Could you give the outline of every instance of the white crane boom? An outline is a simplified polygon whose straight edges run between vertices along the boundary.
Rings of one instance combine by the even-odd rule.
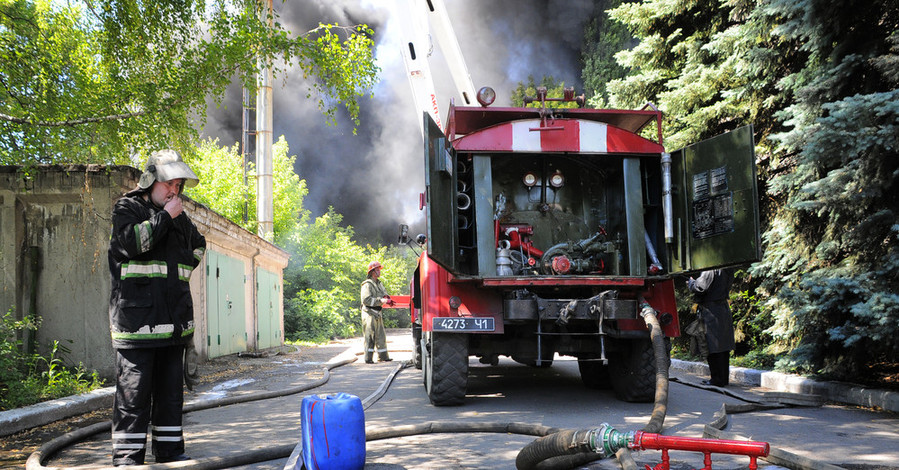
[[[449,20],[443,0],[405,0],[397,3],[406,9],[405,14],[399,16],[404,20],[403,31],[407,39],[402,48],[404,63],[417,109],[428,113],[441,128],[443,127],[439,112],[439,107],[429,62],[432,46],[431,38],[436,38],[445,57],[462,105],[468,106],[474,104],[475,92],[473,84],[452,26]],[[424,136],[423,122],[419,120],[420,130]]]
[[[444,55],[461,101],[460,106],[473,106],[475,102],[475,89],[468,69],[460,48],[457,37],[448,16],[446,8],[443,0],[417,0],[418,4],[427,8],[430,27]]]

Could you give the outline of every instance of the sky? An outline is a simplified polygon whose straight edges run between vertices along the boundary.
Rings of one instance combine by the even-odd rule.
[[[424,211],[419,210],[419,194],[424,192],[423,144],[418,122],[421,111],[416,108],[400,49],[409,39],[402,20],[413,0],[274,0],[274,7],[284,27],[296,35],[307,32],[322,22],[346,25],[367,24],[375,31],[375,57],[381,72],[372,97],[361,97],[360,123],[354,136],[352,120],[344,112],[339,114],[337,125],[328,125],[313,99],[306,98],[307,86],[298,67],[275,79],[273,91],[274,139],[284,136],[290,147],[289,154],[297,156],[295,169],[310,191],[303,204],[315,217],[326,212],[329,206],[342,215],[344,224],[353,227],[358,241],[365,243],[395,243],[401,223],[410,225],[410,235],[426,232]],[[492,86],[498,95],[494,106],[509,106],[512,89],[532,75],[538,81],[547,74],[582,93],[579,57],[584,21],[590,17],[595,3],[591,0],[443,0],[475,87]],[[218,144],[231,146],[240,141],[241,119],[241,87],[232,86],[220,107],[210,104],[204,136],[220,139]],[[430,61],[442,120],[456,92],[439,44],[434,43]]]

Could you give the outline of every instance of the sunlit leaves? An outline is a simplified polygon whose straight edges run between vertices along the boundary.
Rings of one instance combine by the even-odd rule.
[[[259,13],[260,3],[254,0],[160,0],[146,3],[133,0],[107,0],[56,2],[45,0],[1,0],[0,5],[0,79],[3,95],[0,104],[0,165],[66,162],[95,163],[126,163],[131,155],[170,146],[189,154],[196,143],[198,122],[203,120],[208,96],[219,100],[235,75],[250,87],[255,87],[255,77],[261,65],[268,65],[277,74],[298,63],[309,78],[309,97],[316,100],[329,121],[335,122],[337,109],[342,106],[358,125],[358,100],[372,88],[378,72],[372,54],[372,31],[366,27],[323,25],[309,32],[294,33],[285,30],[276,17]]]

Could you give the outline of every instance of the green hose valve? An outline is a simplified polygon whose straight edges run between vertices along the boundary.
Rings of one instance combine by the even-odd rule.
[[[599,454],[603,454],[603,458],[612,457],[619,449],[626,448],[633,444],[635,439],[635,434],[633,431],[629,432],[620,432],[607,423],[602,423],[599,428],[591,429],[588,437],[591,450]]]

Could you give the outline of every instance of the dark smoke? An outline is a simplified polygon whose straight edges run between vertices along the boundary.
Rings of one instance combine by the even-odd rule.
[[[282,24],[298,35],[314,28],[319,22],[346,25],[365,23],[374,28],[378,63],[382,70],[372,98],[362,97],[361,124],[353,136],[351,120],[342,114],[336,126],[327,126],[314,101],[306,98],[306,86],[298,69],[276,78],[274,90],[274,138],[284,135],[290,146],[290,155],[297,155],[296,171],[310,188],[304,206],[317,216],[325,213],[330,205],[344,217],[344,224],[353,226],[361,243],[394,243],[400,222],[409,224],[411,236],[425,232],[424,212],[418,210],[419,193],[424,191],[421,135],[417,123],[420,113],[414,106],[399,47],[406,39],[398,27],[397,14],[406,14],[396,1],[315,0],[274,3]],[[593,0],[502,0],[496,1],[444,0],[475,87],[489,85],[497,91],[497,106],[509,106],[511,91],[530,76],[539,81],[546,74],[581,91],[579,55],[584,21],[591,16],[594,6]],[[219,138],[219,145],[232,145],[240,140],[241,118],[241,87],[233,85],[220,108],[210,107],[204,135]],[[430,60],[443,118],[456,91],[438,44]]]

